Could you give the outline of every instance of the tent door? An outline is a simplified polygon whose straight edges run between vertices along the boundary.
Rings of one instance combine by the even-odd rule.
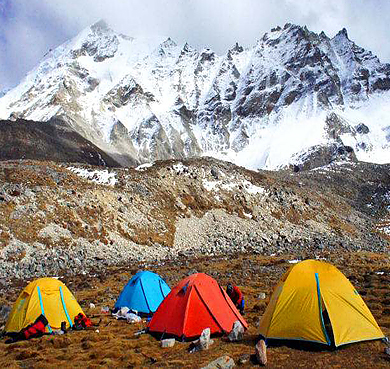
[[[324,313],[323,310],[323,302],[320,289],[320,283],[318,273],[315,273],[316,282],[317,288],[317,294],[319,307],[319,311],[323,332],[326,338],[327,343],[330,347],[331,343],[331,339],[330,341],[329,336],[328,331],[326,326],[331,327],[329,316],[324,305]]]
[[[42,315],[46,317],[44,310],[42,295],[40,289],[39,285],[38,287],[37,285],[37,289],[39,300],[40,306]],[[49,333],[52,333],[52,330],[49,323],[48,322],[47,328],[48,326]]]

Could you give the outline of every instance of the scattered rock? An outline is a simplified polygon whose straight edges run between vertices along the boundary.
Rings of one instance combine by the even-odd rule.
[[[255,349],[256,353],[256,356],[258,363],[262,365],[266,365],[267,363],[266,349],[266,345],[264,340],[260,340],[256,345]]]
[[[173,347],[175,344],[175,339],[173,338],[169,338],[171,339],[165,339],[161,341],[161,346],[162,348],[166,348]]]
[[[213,167],[212,169],[211,167],[211,174],[217,181],[219,178],[217,169]]]
[[[206,366],[201,369],[229,369],[234,367],[236,365],[235,364],[234,360],[230,357],[226,355],[225,355],[211,362]]]
[[[228,339],[231,341],[238,341],[242,340],[243,336],[245,331],[243,326],[240,321],[239,322],[238,320],[234,322],[233,327],[231,331],[228,336]]]
[[[210,328],[205,328],[202,332],[200,338],[192,343],[189,349],[191,353],[198,351],[208,350],[209,346],[213,344],[214,342],[210,338]]]
[[[388,347],[386,347],[384,351],[386,355],[388,355],[390,358],[390,346]]]
[[[207,328],[203,330],[201,335],[199,339],[199,346],[200,350],[206,350],[209,348],[210,342],[210,328]]]
[[[8,306],[4,305],[2,306],[0,306],[0,321],[6,321],[11,310],[12,309]]]
[[[371,131],[369,129],[365,124],[361,123],[359,124],[355,127],[356,131],[360,134],[367,134]]]
[[[246,252],[266,255],[281,251],[285,253],[344,250],[351,251],[387,252],[387,241],[376,233],[366,231],[376,226],[372,222],[380,216],[388,189],[387,185],[381,186],[388,174],[388,166],[378,166],[365,163],[335,163],[323,170],[304,172],[294,175],[288,172],[263,173],[258,176],[227,163],[212,159],[199,158],[180,161],[190,175],[178,176],[167,169],[172,167],[172,162],[162,162],[147,173],[135,171],[134,177],[122,168],[110,170],[110,174],[115,174],[119,184],[114,187],[80,179],[69,170],[50,165],[34,163],[32,173],[37,173],[36,177],[29,175],[31,167],[22,163],[2,162],[0,166],[0,195],[13,204],[0,213],[0,282],[12,275],[15,279],[34,278],[46,275],[73,275],[79,273],[87,274],[110,266],[142,262],[155,263],[199,256],[212,257]],[[324,197],[340,209],[344,207],[342,198],[349,188],[366,196],[355,196],[347,219],[314,195],[318,191],[324,192]],[[51,186],[54,175],[61,176],[61,182],[69,182],[71,187]],[[359,209],[365,213],[375,213],[375,219],[362,221]],[[18,188],[10,181],[11,174],[23,182]],[[306,219],[307,214],[319,214],[319,219]],[[300,187],[312,188],[312,192],[301,192]],[[115,291],[106,290],[108,295],[115,299]],[[10,196],[12,191],[20,191],[20,196]],[[368,209],[367,198],[372,202]],[[128,206],[130,199],[135,206]],[[341,232],[329,232],[337,228]],[[390,314],[386,309],[382,314]]]
[[[248,354],[244,354],[239,357],[238,362],[239,365],[243,365],[249,363],[250,357],[250,355]]]

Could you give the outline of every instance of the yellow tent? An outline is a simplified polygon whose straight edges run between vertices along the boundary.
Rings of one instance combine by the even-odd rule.
[[[335,267],[327,263],[315,260],[305,260],[291,267],[283,276],[275,288],[265,312],[260,322],[260,333],[267,338],[311,341],[331,345],[332,338],[335,346],[338,346],[359,341],[378,339],[385,337],[383,333],[363,300],[346,277]],[[331,329],[326,328],[330,320]]]
[[[61,322],[65,321],[67,327],[71,327],[74,321],[74,317],[78,314],[83,312],[75,298],[66,286],[61,282],[54,278],[40,278],[28,284],[19,296],[12,309],[5,327],[5,332],[18,332],[25,327],[34,322],[39,315],[43,314],[49,322],[47,329],[49,332],[53,329],[59,329],[61,326]]]

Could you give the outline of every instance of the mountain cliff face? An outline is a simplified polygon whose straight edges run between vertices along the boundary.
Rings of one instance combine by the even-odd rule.
[[[323,33],[317,34],[299,26],[287,24],[282,28],[278,27],[266,34],[251,49],[244,49],[237,44],[221,57],[208,49],[198,51],[187,45],[177,45],[171,38],[137,39],[117,33],[101,20],[73,39],[47,54],[38,66],[15,88],[0,99],[0,118],[15,120],[20,118],[46,122],[54,117],[62,119],[78,133],[106,152],[121,164],[128,165],[162,159],[209,155],[229,160],[250,168],[275,169],[291,165],[298,170],[326,164],[339,157],[378,162],[390,161],[388,146],[390,127],[388,119],[390,112],[390,65],[381,63],[372,53],[361,48],[349,39],[345,28],[331,39]]]

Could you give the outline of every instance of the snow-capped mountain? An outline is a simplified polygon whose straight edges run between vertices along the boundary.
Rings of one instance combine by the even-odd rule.
[[[372,53],[361,48],[349,39],[345,28],[332,38],[311,32],[304,27],[288,24],[282,28],[278,27],[263,36],[252,48],[244,49],[237,44],[221,57],[209,49],[198,51],[187,44],[179,45],[169,38],[159,37],[144,39],[131,37],[116,33],[105,22],[101,21],[81,32],[78,36],[48,53],[37,67],[16,87],[0,99],[0,118],[46,121],[53,117],[60,117],[82,135],[123,164],[133,164],[161,159],[209,155],[228,160],[250,168],[276,169],[288,165],[305,168],[306,162],[327,163],[339,155],[346,155],[367,161],[390,162],[390,65],[381,63]]]

